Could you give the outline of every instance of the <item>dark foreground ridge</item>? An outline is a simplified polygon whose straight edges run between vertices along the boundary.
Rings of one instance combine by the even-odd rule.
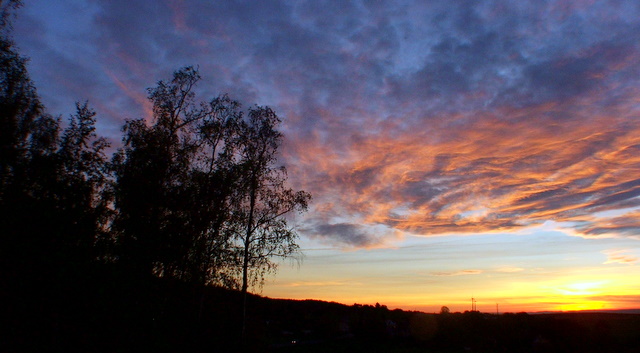
[[[109,268],[109,271],[94,271],[82,281],[83,286],[73,287],[63,296],[46,296],[46,288],[10,298],[12,304],[2,317],[10,320],[2,334],[1,352],[54,351],[117,352],[372,352],[636,352],[640,344],[640,315],[611,313],[561,313],[533,315],[524,313],[495,315],[476,312],[433,314],[389,309],[383,305],[348,305],[312,300],[283,300],[251,295],[248,301],[248,320],[245,335],[241,335],[241,319],[242,296],[240,292],[214,287],[191,286],[180,282],[151,278],[144,280],[130,278]]]

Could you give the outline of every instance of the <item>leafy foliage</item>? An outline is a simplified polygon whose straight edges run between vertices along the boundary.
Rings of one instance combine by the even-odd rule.
[[[18,269],[39,278],[53,278],[49,271],[72,263],[78,266],[94,260],[94,244],[102,226],[105,209],[100,193],[106,183],[105,158],[104,150],[108,147],[107,141],[95,135],[95,113],[85,104],[76,106],[76,114],[71,117],[66,128],[62,129],[60,120],[45,113],[26,71],[25,62],[13,49],[10,41],[4,39],[0,53],[2,85],[0,100],[0,106],[3,112],[0,118],[2,154],[0,169],[0,211],[3,216],[0,225],[0,231],[2,235],[3,269],[16,275]]]
[[[303,191],[295,192],[286,186],[286,168],[274,166],[282,135],[276,128],[280,121],[274,112],[269,107],[255,107],[249,110],[248,118],[240,124],[241,135],[246,137],[241,141],[239,166],[243,176],[234,195],[234,206],[232,210],[233,239],[238,262],[242,267],[242,291],[246,292],[248,286],[260,283],[265,274],[276,269],[276,264],[271,261],[271,257],[285,257],[298,252],[298,247],[296,243],[297,235],[283,216],[296,211],[302,212],[306,209],[311,196]],[[249,269],[254,269],[253,273],[249,273]]]
[[[127,122],[124,127],[124,147],[117,152],[112,161],[115,179],[113,187],[117,215],[114,224],[118,249],[115,256],[142,275],[152,273],[160,277],[205,284],[215,283],[234,286],[247,269],[274,269],[268,257],[289,255],[297,249],[295,232],[287,226],[286,213],[305,208],[309,197],[304,191],[296,193],[285,187],[286,169],[273,167],[282,135],[276,129],[279,120],[271,108],[250,108],[246,118],[240,104],[226,96],[217,97],[206,103],[196,104],[193,90],[200,77],[195,69],[188,67],[176,72],[170,82],[160,81],[156,88],[149,90],[149,98],[153,103],[154,121],[150,124],[141,119]]]

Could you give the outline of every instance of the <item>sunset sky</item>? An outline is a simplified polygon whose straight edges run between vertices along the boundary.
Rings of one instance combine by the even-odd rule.
[[[99,132],[119,146],[123,121],[151,115],[145,90],[185,65],[197,66],[203,79],[197,88],[199,100],[208,100],[224,92],[246,104],[270,105],[285,122],[281,161],[287,167],[291,186],[311,192],[314,200],[308,213],[291,219],[301,235],[302,256],[282,263],[278,275],[267,280],[261,294],[277,298],[318,299],[345,303],[382,304],[395,308],[433,312],[445,304],[453,311],[470,310],[473,295],[480,311],[525,311],[640,308],[640,1],[514,1],[454,0],[432,1],[354,1],[26,0],[14,24],[14,38],[21,53],[30,58],[28,69],[49,112],[65,117],[74,111],[74,102],[87,100],[98,113]]]

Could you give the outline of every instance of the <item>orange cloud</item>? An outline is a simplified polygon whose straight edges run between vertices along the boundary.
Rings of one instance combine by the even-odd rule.
[[[320,281],[316,282],[310,281],[303,281],[299,282],[293,282],[285,284],[282,286],[289,287],[315,287],[334,286],[353,285],[353,283],[352,282],[330,281]]]
[[[173,23],[176,29],[181,32],[185,32],[191,30],[187,24],[185,10],[185,5],[183,0],[169,0],[168,5],[171,9],[173,15],[172,18]]]
[[[601,238],[605,237],[609,238],[614,237],[626,237],[638,239],[640,240],[640,235],[637,230],[640,229],[640,210],[634,210],[616,216],[606,217],[586,217],[579,221],[581,225],[573,229],[573,234],[579,236],[587,238],[592,238],[597,237]]]
[[[436,272],[430,273],[434,276],[452,276],[471,275],[475,275],[480,274],[484,271],[480,270],[460,270],[462,271],[450,272]]]
[[[514,267],[507,266],[509,267],[504,267],[496,269],[497,272],[508,273],[514,273],[524,271],[524,268]]]
[[[639,258],[635,256],[627,254],[631,251],[629,250],[609,250],[602,252],[607,255],[607,259],[603,264],[616,264],[614,263],[632,265],[638,262]]]
[[[297,171],[301,172],[306,188],[316,195],[315,219],[329,223],[336,218],[350,219],[349,223],[379,225],[417,235],[504,232],[540,224],[546,221],[569,222],[587,218],[596,212],[640,206],[640,180],[637,176],[640,169],[640,121],[633,119],[635,92],[628,92],[621,104],[604,110],[596,109],[606,97],[598,93],[562,102],[551,102],[523,108],[505,107],[492,111],[445,116],[423,130],[414,128],[397,131],[387,131],[337,138],[330,145],[320,136],[295,143]],[[640,234],[640,223],[627,216],[627,233]],[[621,226],[623,220],[608,220]],[[585,228],[584,233],[597,230]]]
[[[125,82],[114,73],[106,68],[105,72],[110,79],[130,98],[142,107],[144,116],[142,117],[149,122],[153,116],[153,109],[152,104],[144,94],[138,92],[132,88]]]

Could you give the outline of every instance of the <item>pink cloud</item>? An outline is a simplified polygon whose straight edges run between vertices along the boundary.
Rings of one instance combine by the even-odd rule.
[[[480,270],[460,270],[462,271],[450,272],[436,272],[430,273],[434,276],[456,276],[471,275],[475,275],[480,274],[484,271]]]
[[[390,228],[419,235],[501,232],[511,231],[552,220],[560,222],[572,221],[596,212],[634,205],[634,198],[640,194],[640,180],[634,171],[640,170],[640,122],[629,117],[635,110],[626,103],[603,112],[592,109],[605,96],[595,94],[566,102],[552,102],[525,108],[504,107],[495,111],[447,118],[427,131],[383,131],[377,134],[361,136],[354,142],[337,140],[334,146],[311,140],[293,146],[296,150],[296,169],[304,175],[305,187],[317,196],[315,217],[324,217],[328,221],[334,216],[349,217],[370,225],[384,225]],[[464,129],[454,129],[457,120],[464,120]],[[629,224],[634,232],[640,232],[640,224]],[[564,120],[555,117],[564,114],[572,114]]]
[[[608,250],[603,252],[607,256],[607,260],[603,264],[625,264],[632,265],[638,262],[639,258],[635,256],[629,254],[632,250]]]

